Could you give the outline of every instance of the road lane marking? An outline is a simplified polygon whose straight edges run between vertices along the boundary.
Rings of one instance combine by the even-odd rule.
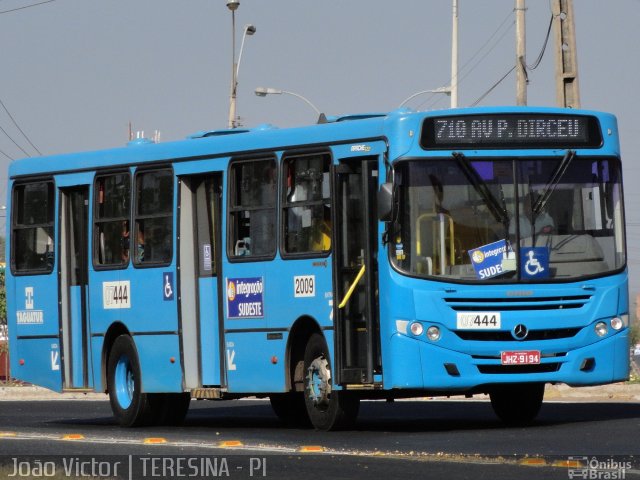
[[[243,445],[242,441],[236,440],[230,440],[226,441],[222,441],[218,443],[218,446],[222,448],[231,448],[242,447]]]
[[[64,436],[63,434],[62,440],[73,441],[77,441],[82,440],[85,438],[84,435],[80,434],[65,434]]]
[[[584,467],[584,466],[581,461],[575,460],[557,460],[552,463],[552,466],[557,467],[572,469],[580,469]]]
[[[146,438],[143,440],[143,444],[166,444],[167,442],[168,441],[164,438],[160,437],[148,437],[150,438]]]
[[[513,465],[525,467],[540,467],[570,469],[583,467],[581,462],[573,460],[559,460],[551,458],[538,457],[524,458],[507,458],[503,456],[482,456],[478,454],[450,454],[442,452],[435,453],[415,451],[405,452],[377,450],[373,451],[334,449],[316,445],[293,446],[289,447],[280,445],[248,445],[239,440],[229,440],[210,443],[191,441],[169,441],[161,437],[132,438],[110,437],[85,437],[80,434],[70,434],[31,432],[0,432],[0,444],[4,441],[26,440],[35,441],[65,441],[71,439],[66,437],[72,437],[75,442],[94,444],[123,444],[139,446],[143,445],[156,444],[161,452],[163,447],[173,447],[210,450],[217,450],[259,452],[263,454],[286,454],[305,453],[336,456],[373,457],[413,461],[432,462],[438,461],[471,464],[498,464]],[[636,474],[640,473],[633,469],[625,472]]]
[[[315,446],[311,445],[313,446],[304,446],[300,447],[299,452],[310,453],[318,453],[323,452],[325,451],[324,447],[320,446]]]

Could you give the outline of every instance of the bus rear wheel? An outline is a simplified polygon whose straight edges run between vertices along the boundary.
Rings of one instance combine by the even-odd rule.
[[[545,383],[532,383],[530,384],[520,384],[502,385],[494,387],[490,392],[490,396],[491,404],[497,416],[508,426],[523,426],[529,424],[535,419],[539,412],[543,402]]]
[[[332,385],[331,368],[329,362],[328,349],[324,337],[316,333],[310,337],[305,350],[304,361],[305,378],[304,383],[304,399],[309,418],[313,426],[318,430],[335,430],[347,428],[355,423],[359,408],[359,399],[350,392],[339,390],[333,390]]]
[[[141,392],[141,374],[139,361],[134,343],[131,337],[127,335],[121,335],[114,341],[107,364],[107,383],[111,407],[115,418],[122,427],[130,427],[146,425],[153,423],[155,419],[155,414],[157,410],[152,403],[150,395]]]

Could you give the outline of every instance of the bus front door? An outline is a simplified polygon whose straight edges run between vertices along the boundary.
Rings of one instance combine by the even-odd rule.
[[[357,159],[345,160],[335,167],[334,182],[334,262],[334,309],[336,384],[373,384],[375,373],[380,371],[380,360],[378,336],[377,291],[377,210],[376,195],[378,180],[378,157],[361,157]]]
[[[221,295],[220,272],[221,192],[222,173],[213,173],[180,177],[180,268],[179,272],[181,335],[185,387],[189,389],[212,386],[224,385],[223,362],[221,361],[223,336],[224,332],[219,300]]]
[[[87,186],[61,189],[60,230],[61,260],[60,264],[61,306],[62,356],[61,360],[64,377],[64,389],[77,389],[90,388],[93,376],[90,371],[89,352],[90,345],[87,289],[88,283],[88,207],[89,190]]]

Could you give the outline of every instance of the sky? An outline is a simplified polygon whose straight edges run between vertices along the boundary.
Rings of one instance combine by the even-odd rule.
[[[0,196],[6,197],[6,174],[10,159],[99,149],[123,146],[128,141],[129,123],[148,136],[159,130],[161,141],[178,140],[200,130],[223,129],[227,127],[232,61],[231,15],[224,0],[0,0],[0,102]],[[449,85],[451,72],[451,0],[322,0],[242,0],[236,15],[236,55],[239,49],[244,25],[254,24],[256,35],[247,36],[239,69],[237,109],[243,125],[249,128],[268,123],[282,128],[315,123],[318,114],[307,104],[291,95],[254,96],[255,87],[270,87],[301,94],[326,114],[392,111],[415,92]],[[639,34],[640,0],[574,0],[581,107],[614,113],[619,120],[625,189],[631,298],[640,292],[640,126],[634,115],[640,115],[640,97],[636,88],[640,74]],[[515,64],[515,0],[459,0],[459,106],[469,106],[478,100]],[[539,67],[529,72],[528,105],[555,106],[553,36]],[[532,64],[540,52],[551,17],[549,0],[527,0],[526,25],[527,63]],[[480,105],[515,105],[516,86],[513,72],[484,98]],[[424,94],[407,104],[417,110],[446,109],[450,99],[443,94]]]

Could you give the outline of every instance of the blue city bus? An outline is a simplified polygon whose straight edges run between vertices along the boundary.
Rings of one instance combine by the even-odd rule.
[[[629,365],[629,314],[621,166],[617,122],[613,115],[591,111],[525,107],[480,108],[419,112],[403,109],[386,114],[369,114],[324,118],[316,125],[284,129],[272,127],[201,132],[182,141],[159,143],[139,139],[120,149],[18,160],[9,169],[7,245],[7,291],[12,377],[59,392],[108,392],[115,419],[123,426],[179,423],[185,418],[191,398],[221,400],[252,396],[267,398],[283,422],[326,430],[349,427],[356,419],[360,400],[487,394],[498,417],[509,426],[534,421],[543,402],[545,384],[598,385],[627,380]]]

